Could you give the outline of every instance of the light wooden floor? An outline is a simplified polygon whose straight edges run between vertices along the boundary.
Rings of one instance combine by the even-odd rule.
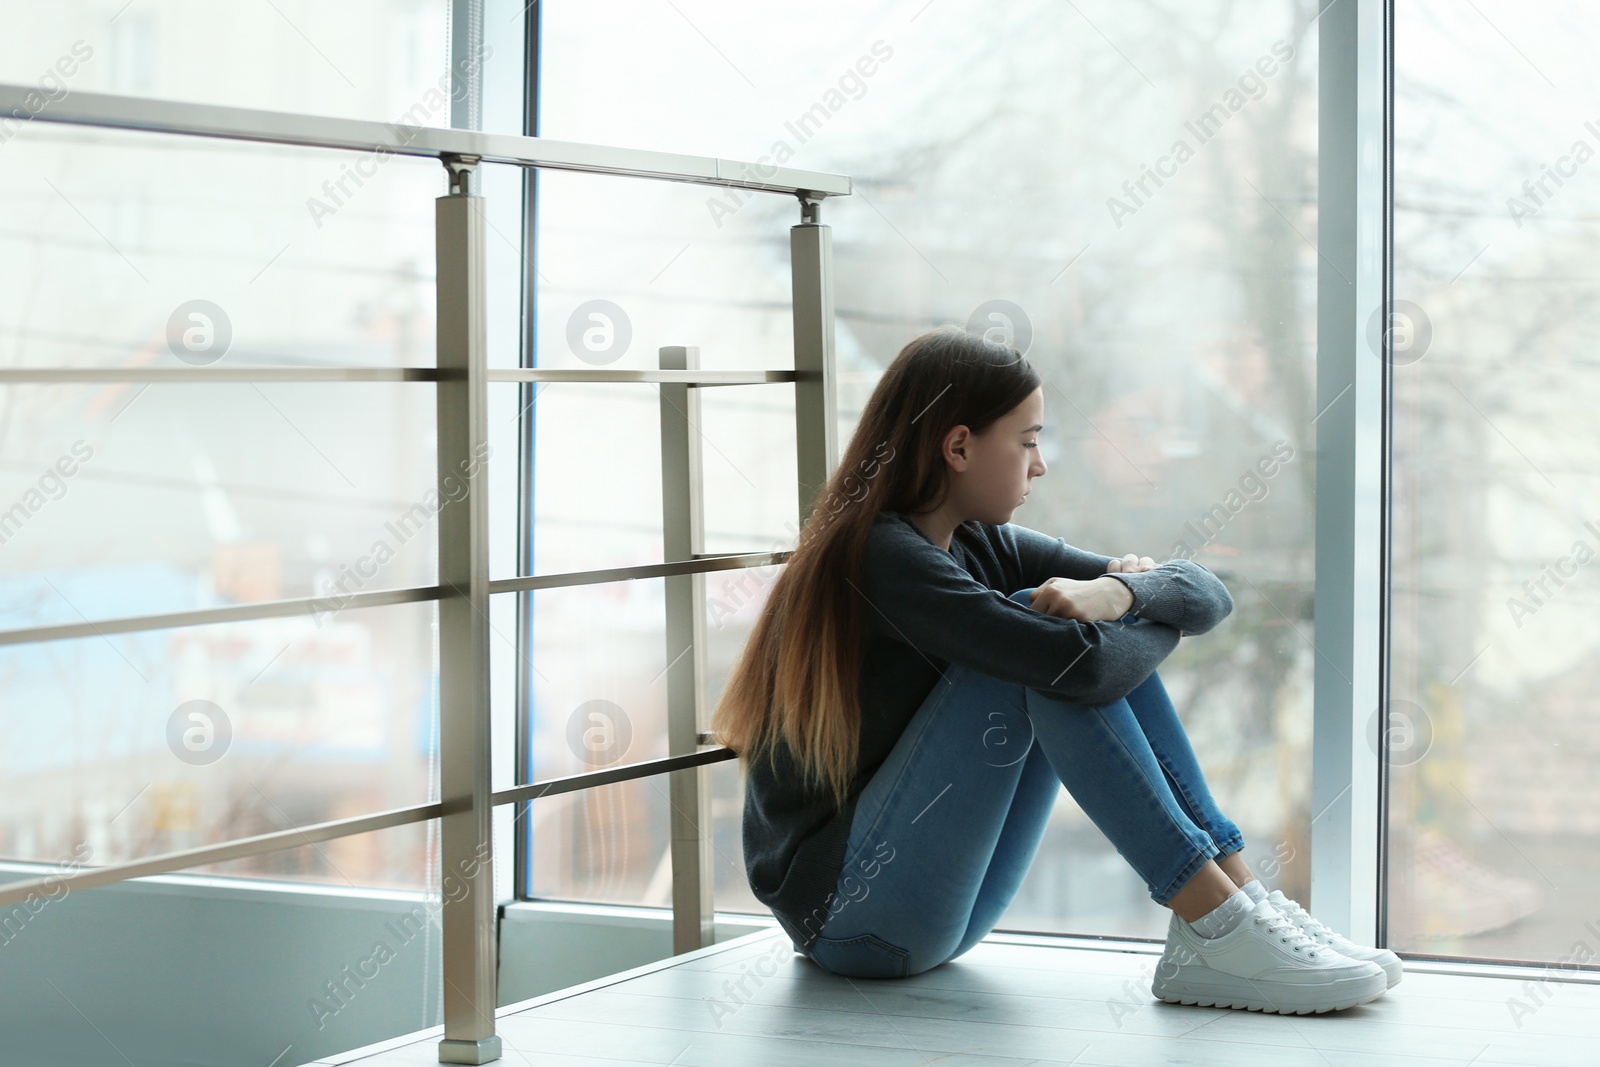
[[[1035,939],[994,935],[959,959],[912,978],[875,981],[832,976],[794,952],[786,936],[776,928],[500,1009],[497,1023],[506,1067],[619,1067],[622,1063],[741,1067],[978,1065],[1217,1065],[1269,1064],[1350,1067],[1522,1064],[1544,1067],[1596,1067],[1600,1062],[1600,985],[1548,982],[1534,1001],[1517,980],[1427,972],[1427,963],[1411,964],[1403,981],[1374,1003],[1324,1015],[1290,1016],[1165,1004],[1148,993],[1159,946],[1138,952],[1075,939],[1064,949]],[[422,1067],[436,1063],[441,1027],[318,1062],[366,1067]],[[1517,1020],[1507,1002],[1514,996],[1535,1010]]]

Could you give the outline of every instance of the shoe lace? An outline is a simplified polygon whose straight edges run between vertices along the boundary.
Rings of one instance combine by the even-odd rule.
[[[1281,912],[1297,922],[1305,932],[1312,936],[1314,940],[1320,941],[1325,937],[1331,940],[1337,933],[1311,915],[1296,901],[1286,898],[1285,902],[1276,904]]]
[[[1255,916],[1254,921],[1258,924],[1264,924],[1269,934],[1278,936],[1280,941],[1297,953],[1305,950],[1309,958],[1317,958],[1318,942],[1304,931],[1288,916],[1280,912],[1269,917]]]

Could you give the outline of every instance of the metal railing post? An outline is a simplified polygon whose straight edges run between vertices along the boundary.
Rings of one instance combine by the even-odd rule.
[[[673,954],[680,954],[715,943],[709,771],[703,765],[669,773],[673,902]],[[691,384],[663,383],[659,386],[664,559],[688,561],[704,551],[700,389]],[[704,573],[665,577],[665,594],[669,756],[689,755],[698,752],[705,662]],[[700,368],[698,347],[670,346],[659,349],[660,369],[689,370]]]
[[[802,527],[827,480],[838,464],[832,247],[830,227],[820,223],[820,200],[801,195],[802,222],[791,228],[791,256],[795,382],[795,421],[799,518]]]
[[[490,679],[489,662],[489,582],[487,478],[473,478],[487,453],[486,412],[487,395],[484,214],[482,198],[468,195],[473,158],[447,157],[451,193],[436,200],[437,332],[437,469],[439,486],[466,483],[470,490],[438,511],[440,756],[443,1015],[446,1030],[437,1055],[442,1063],[482,1064],[501,1058],[501,1040],[495,1033],[497,939],[492,843]]]

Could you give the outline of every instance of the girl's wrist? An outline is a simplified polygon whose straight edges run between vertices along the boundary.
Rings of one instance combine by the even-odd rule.
[[[1135,598],[1131,586],[1127,583],[1110,574],[1102,575],[1102,580],[1110,582],[1116,588],[1111,595],[1116,596],[1125,596],[1126,602],[1119,612],[1118,619],[1132,610]]]

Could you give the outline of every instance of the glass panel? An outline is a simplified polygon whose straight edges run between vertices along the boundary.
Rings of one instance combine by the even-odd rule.
[[[707,502],[706,553],[771,552],[792,550],[798,522],[797,466],[793,385],[784,383],[763,386],[717,387],[703,390],[701,417],[697,429],[701,441],[703,493]],[[708,590],[734,571],[708,576]]]
[[[437,514],[475,484],[465,478],[439,494],[431,445],[434,388],[428,383],[181,383],[0,386],[12,417],[4,440],[0,490],[0,630],[315,595],[333,612],[356,592],[434,584]]]
[[[536,510],[533,516],[534,573],[543,574],[663,562],[659,389],[653,384],[542,383],[530,413],[536,429]],[[793,387],[786,382],[767,385],[705,388],[701,395],[701,415],[695,427],[700,443],[706,500],[706,552],[784,551],[797,519]],[[495,556],[494,578],[511,577],[516,559],[509,552]],[[497,384],[491,389],[499,402],[514,398],[513,386]],[[505,454],[495,437],[495,458]]]
[[[535,487],[532,539],[534,575],[663,561],[659,411],[658,390],[654,385],[630,384],[541,383],[526,415],[536,432],[534,453]],[[509,577],[514,559],[497,559],[495,577]],[[586,617],[592,605],[567,602]],[[607,599],[622,595],[620,586],[602,593]],[[515,387],[496,384],[496,392]],[[659,625],[659,613],[651,625]]]
[[[534,708],[533,771],[535,781],[666,756],[666,658],[664,580],[656,578],[533,591],[535,631],[529,668],[534,680],[531,702]]]
[[[287,2],[256,4],[214,3],[203,0],[145,0],[105,3],[88,0],[56,0],[50,4],[7,2],[0,46],[0,82],[37,89],[40,110],[76,91],[107,93],[279,111],[389,121],[402,118],[412,125],[450,127],[447,47],[449,24],[449,0],[353,0],[333,5]],[[494,62],[490,50],[482,62]]]
[[[1431,1],[1396,6],[1394,424],[1393,715],[1384,747],[1391,765],[1390,945],[1403,951],[1576,964],[1574,945],[1593,938],[1595,880],[1600,879],[1600,733],[1593,710],[1596,594],[1586,566],[1600,549],[1600,458],[1591,428],[1600,382],[1589,348],[1598,294],[1592,263],[1600,190],[1588,165],[1600,147],[1600,128],[1574,106],[1600,88],[1591,53],[1600,35],[1600,11],[1581,3],[1516,4],[1495,0],[1465,6]]]
[[[427,801],[437,793],[437,672],[433,664],[436,603],[333,612],[321,619],[304,616],[0,647],[0,674],[7,696],[0,769],[8,785],[0,812],[0,857],[58,863],[84,841],[91,851],[78,861],[101,865]],[[424,885],[412,841],[403,835],[379,834],[303,851],[273,853],[218,865],[218,872],[352,885],[410,887]],[[97,577],[142,607],[157,606],[183,576],[176,567],[102,569]],[[90,575],[61,571],[54,579],[88,586]]]
[[[797,200],[776,194],[752,192],[737,212],[724,215],[707,204],[721,203],[722,194],[691,184],[547,171],[539,173],[539,366],[554,368],[658,369],[660,346],[699,346],[702,367],[720,369],[789,369],[793,367],[788,228],[799,221]],[[597,141],[597,132],[559,118],[543,135],[561,139]],[[557,64],[554,81],[575,57],[561,54],[559,40],[544,46]],[[842,308],[854,305],[842,286],[838,293]],[[544,15],[559,28],[570,15]],[[846,352],[854,352],[848,332],[839,335]],[[618,145],[643,147],[626,137]]]
[[[435,161],[390,155],[379,166],[360,154],[137,133],[83,130],[33,123],[19,129],[0,158],[0,194],[13,209],[0,241],[0,285],[16,297],[0,305],[0,366],[55,367],[360,366],[433,366],[434,362],[434,198],[444,193],[444,169]],[[114,414],[117,406],[101,400],[89,414]]]
[[[1191,555],[1221,576],[1236,600],[1235,614],[1213,634],[1185,643],[1162,671],[1222,806],[1246,834],[1245,857],[1267,883],[1306,900],[1309,876],[1315,287],[1316,57],[1305,8],[1280,0],[1188,5],[1181,33],[1163,13],[1104,2],[1073,6],[949,3],[888,9],[839,1],[812,8],[778,35],[734,1],[645,10],[624,31],[592,4],[554,3],[543,12],[542,134],[850,174],[856,194],[823,205],[834,235],[842,443],[883,368],[909,338],[940,321],[964,322],[1014,341],[1046,377],[1044,455],[1054,470],[1015,521],[1105,554]],[[659,343],[699,344],[707,367],[791,366],[787,229],[799,220],[793,198],[547,176],[541,180],[541,224],[540,365],[648,366]],[[1065,793],[1032,871],[1002,926],[1164,937],[1167,914]],[[756,505],[730,480],[707,498],[708,525],[752,550],[770,547],[758,531],[787,510],[795,481],[782,459]],[[596,299],[621,307],[632,325],[632,348],[614,353],[604,314]],[[732,621],[717,654],[725,666],[736,650]],[[596,352],[578,351],[586,327],[594,330]],[[639,542],[641,557],[657,545],[650,529]]]
[[[541,798],[532,804],[531,828],[524,840],[531,838],[531,892],[537,898],[672,908],[668,778],[661,776]],[[744,794],[732,760],[710,766],[709,781],[713,814],[712,877],[717,910],[753,913],[766,911],[751,892],[743,867],[740,822]]]
[[[671,908],[671,863],[668,826],[667,779],[655,778],[614,784],[537,799],[524,821],[529,822],[531,897]]]
[[[664,584],[659,578],[534,592],[535,635],[529,673],[533,680],[533,779],[542,780],[667,756],[666,667]],[[525,823],[532,891],[538,897],[671,907],[668,777],[653,777],[538,799]],[[755,910],[742,865],[738,813],[742,808],[742,789],[731,764],[715,764],[708,773],[714,814],[714,875],[719,909],[736,900]],[[730,648],[716,621],[707,621],[711,674],[726,674],[727,665],[717,663]]]

